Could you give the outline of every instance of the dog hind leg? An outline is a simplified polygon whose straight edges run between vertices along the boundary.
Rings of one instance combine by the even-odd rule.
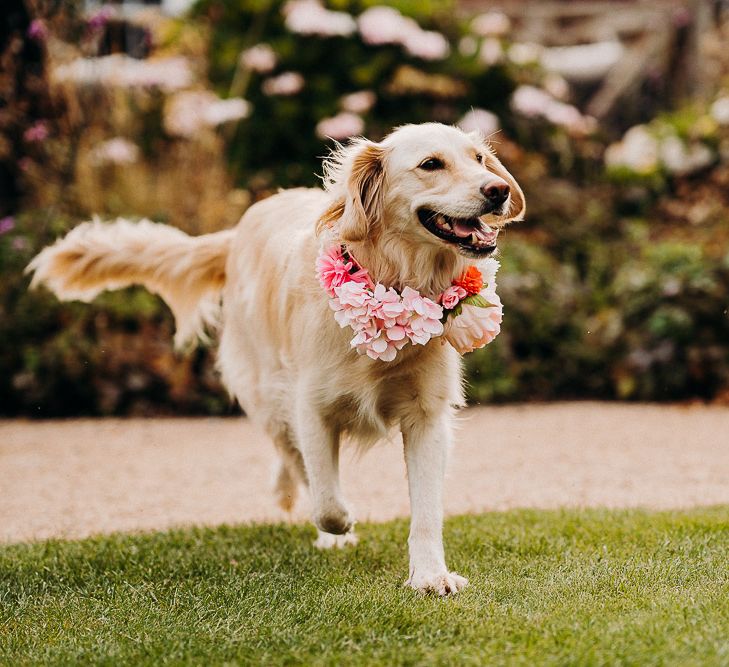
[[[290,470],[289,466],[284,460],[280,460],[279,465],[274,484],[274,493],[278,506],[285,511],[289,512],[293,509],[298,495],[298,484]]]
[[[283,510],[288,512],[292,510],[298,496],[298,488],[300,484],[307,486],[308,482],[303,460],[290,435],[288,427],[278,427],[269,429],[269,433],[280,456],[280,461],[273,489],[277,503]]]

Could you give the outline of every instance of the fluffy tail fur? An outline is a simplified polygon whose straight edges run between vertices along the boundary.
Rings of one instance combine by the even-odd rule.
[[[122,219],[107,224],[95,219],[75,228],[64,237],[38,254],[26,269],[33,274],[31,288],[43,283],[61,299],[89,301],[104,290],[121,288],[138,283],[161,296],[172,309],[176,322],[175,344],[180,345],[196,337],[204,336],[205,325],[215,323],[219,311],[221,290],[225,282],[225,266],[234,230],[228,230],[192,238],[179,229],[145,220],[135,223]]]

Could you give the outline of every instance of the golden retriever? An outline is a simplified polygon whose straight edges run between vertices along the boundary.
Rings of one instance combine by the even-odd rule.
[[[33,284],[44,283],[61,298],[90,300],[102,290],[140,283],[163,296],[176,316],[178,344],[202,332],[205,324],[220,319],[219,366],[225,385],[250,417],[260,423],[272,439],[282,459],[275,488],[281,506],[291,507],[299,484],[308,487],[319,537],[316,545],[326,547],[354,541],[354,518],[340,492],[338,464],[340,442],[344,436],[366,447],[396,429],[402,431],[411,505],[409,586],[443,595],[461,590],[468,581],[447,569],[442,541],[442,490],[446,458],[452,435],[453,409],[463,403],[459,353],[441,341],[403,348],[394,361],[384,362],[360,355],[348,345],[352,333],[339,327],[314,273],[315,260],[323,244],[343,243],[377,282],[400,289],[409,286],[434,299],[468,266],[491,254],[495,247],[484,243],[486,224],[497,228],[524,215],[525,205],[521,189],[481,136],[437,123],[401,126],[378,144],[361,138],[339,148],[325,164],[324,189],[294,189],[281,192],[249,208],[236,228],[194,238],[166,225],[120,220],[108,225],[95,220],[81,225],[32,260]]]

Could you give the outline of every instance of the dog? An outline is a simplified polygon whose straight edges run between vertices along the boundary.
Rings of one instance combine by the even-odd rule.
[[[344,437],[365,448],[399,429],[402,433],[411,507],[408,586],[443,596],[460,591],[468,580],[446,568],[442,536],[442,489],[455,412],[464,403],[459,352],[438,340],[402,348],[394,361],[384,362],[359,354],[348,344],[351,334],[338,325],[313,269],[322,244],[335,242],[345,247],[374,280],[399,290],[409,287],[433,299],[471,264],[493,253],[494,245],[484,245],[484,230],[524,218],[525,202],[522,190],[482,136],[438,123],[400,126],[379,143],[360,138],[338,147],[324,163],[324,188],[285,190],[251,206],[235,228],[193,238],[174,228],[148,221],[103,223],[98,220],[82,224],[35,257],[27,269],[34,274],[31,285],[45,284],[62,299],[92,300],[102,290],[140,284],[159,294],[171,307],[177,323],[176,343],[181,344],[202,334],[217,318],[220,334],[218,365],[224,384],[246,412],[266,430],[281,457],[274,491],[281,506],[289,510],[300,486],[308,487],[320,548],[355,542],[354,518],[340,490],[338,465],[340,445]]]

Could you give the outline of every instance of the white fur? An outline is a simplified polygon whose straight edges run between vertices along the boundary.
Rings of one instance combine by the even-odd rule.
[[[340,444],[345,437],[365,447],[398,429],[403,433],[412,511],[409,586],[444,595],[459,591],[468,582],[447,570],[442,542],[442,487],[455,407],[463,404],[459,354],[439,341],[404,348],[393,362],[374,361],[349,348],[350,331],[337,326],[313,269],[321,245],[342,241],[376,280],[400,289],[407,285],[434,298],[470,263],[455,247],[436,238],[418,222],[416,211],[422,205],[460,218],[477,215],[483,202],[479,189],[486,182],[501,180],[510,184],[512,196],[503,217],[485,216],[496,227],[524,215],[524,199],[518,186],[480,137],[438,124],[401,127],[378,144],[361,139],[337,151],[325,166],[325,190],[297,189],[282,192],[249,208],[236,229],[193,239],[172,228],[147,223],[84,224],[33,259],[34,284],[43,282],[63,298],[90,298],[102,290],[139,282],[158,292],[171,304],[178,322],[179,339],[197,331],[223,293],[219,365],[224,382],[249,416],[266,428],[282,458],[275,489],[281,506],[291,507],[299,483],[308,486],[321,548],[352,542],[353,516],[340,490],[338,466]],[[446,169],[429,173],[417,167],[432,154],[446,162]],[[485,154],[485,165],[475,161],[477,152]]]

